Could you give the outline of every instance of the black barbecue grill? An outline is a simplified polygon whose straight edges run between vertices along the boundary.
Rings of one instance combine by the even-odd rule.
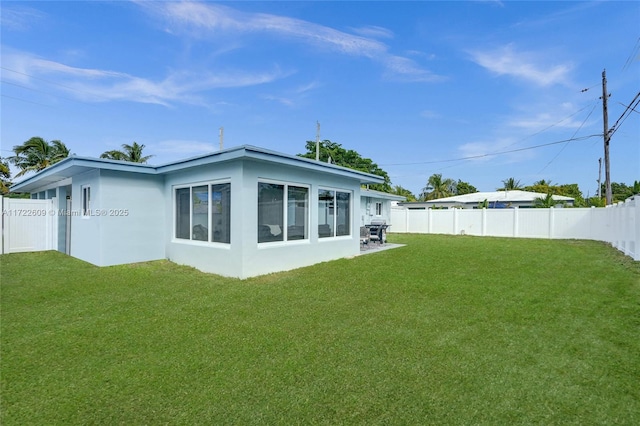
[[[386,220],[373,220],[370,225],[364,225],[369,231],[371,241],[376,241],[381,244],[386,243],[386,231],[391,225],[386,224]]]

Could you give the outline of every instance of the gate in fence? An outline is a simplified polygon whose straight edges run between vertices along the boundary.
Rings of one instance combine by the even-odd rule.
[[[57,249],[57,240],[58,216],[57,211],[54,207],[55,199],[42,200],[30,199],[16,199],[0,197],[2,206],[2,253],[10,253],[51,250]]]

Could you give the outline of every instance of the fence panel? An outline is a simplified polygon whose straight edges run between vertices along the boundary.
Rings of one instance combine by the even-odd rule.
[[[430,221],[430,233],[439,234],[455,234],[454,223],[453,210],[450,214],[448,210],[444,210],[430,209],[428,214]]]
[[[2,253],[12,253],[50,250],[54,248],[53,239],[57,216],[53,207],[53,200],[12,199],[2,197],[2,234],[3,238]]]
[[[420,233],[429,233],[428,221],[429,219],[428,211],[424,210],[408,210],[407,212],[408,216],[409,232]]]
[[[549,211],[551,209],[519,209],[518,214],[518,221],[517,236],[525,238],[549,238],[550,232],[551,217]]]
[[[483,235],[484,230],[483,227],[483,211],[476,209],[461,209],[457,211],[457,221],[456,230],[458,234],[474,235],[479,236]]]
[[[436,210],[411,210],[401,207],[392,209],[392,232],[447,234],[462,234],[484,236],[572,239],[588,239],[608,242],[614,247],[636,260],[640,260],[640,196],[636,196],[624,202],[602,208],[562,208],[540,209],[486,209],[462,210],[458,209]]]
[[[486,224],[486,236],[493,236],[510,237],[514,236],[514,209],[487,209]]]
[[[592,209],[588,208],[560,208],[558,209],[553,209],[554,221],[553,220],[552,238],[567,239],[591,239],[591,222],[590,217]]]

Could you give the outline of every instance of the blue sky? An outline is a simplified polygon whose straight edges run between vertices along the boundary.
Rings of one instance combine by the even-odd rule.
[[[603,157],[602,72],[606,68],[609,94],[609,126],[613,125],[640,90],[640,2],[514,2],[507,1],[443,2],[72,2],[1,2],[1,156],[10,156],[12,147],[34,136],[61,140],[78,156],[95,156],[134,141],[146,145],[145,153],[155,155],[149,163],[158,164],[219,150],[219,127],[224,127],[225,148],[249,144],[290,154],[304,153],[305,141],[316,139],[316,121],[321,124],[321,139],[328,139],[371,159],[388,172],[393,183],[418,194],[433,173],[468,182],[485,192],[502,186],[502,180],[513,177],[527,185],[544,178],[557,184],[578,183],[584,194],[595,195],[599,158]],[[640,179],[640,112],[631,112],[611,138],[611,180],[628,184]]]

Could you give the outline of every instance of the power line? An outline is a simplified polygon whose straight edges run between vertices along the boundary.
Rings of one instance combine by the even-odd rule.
[[[566,142],[565,144],[555,156],[538,172],[538,174],[542,172],[554,161],[555,161],[568,145],[571,142]],[[590,117],[594,110],[597,105],[595,102],[592,109],[587,116],[576,130],[572,136],[572,138],[574,138],[576,134],[580,131],[583,126]]]
[[[640,37],[639,37],[635,44],[634,48],[633,48],[631,53],[623,66],[622,71],[623,71],[632,63],[634,59],[638,54],[640,50]]]
[[[629,106],[622,103],[623,102],[618,102],[618,104],[619,104],[630,109],[632,111],[636,113],[640,114],[640,111],[637,110],[632,107]]]
[[[42,106],[50,108],[54,108],[54,106],[50,105],[48,105],[32,101],[3,94],[0,94],[1,97],[3,97],[20,101],[33,104]]]
[[[626,119],[630,114],[631,111],[638,112],[634,110],[640,101],[639,99],[640,97],[640,92],[638,92],[632,101],[631,101],[622,114],[610,129],[608,134],[611,136],[616,132],[619,127]],[[635,101],[635,106],[634,104]]]
[[[66,86],[62,84],[48,80],[38,77],[19,71],[2,66],[0,66],[0,70],[1,69],[25,76],[51,84],[59,86],[64,88],[70,90],[78,92],[83,93],[82,91],[72,87]],[[89,93],[85,92],[83,92],[87,95]]]
[[[78,100],[62,96],[41,90],[40,90],[22,85],[15,83],[2,80],[0,80],[0,83],[5,84],[11,85],[17,87],[35,92],[42,93],[47,95],[74,102],[81,103],[84,105],[89,105],[94,106],[94,105],[79,101]]]
[[[506,146],[507,147],[513,146],[518,144],[526,140],[542,133],[562,123],[583,111],[587,109],[589,105],[587,105],[582,108],[566,117],[546,127],[521,139]],[[584,91],[589,90],[585,89]]]
[[[442,160],[427,161],[423,162],[399,163],[380,164],[380,166],[402,166],[411,165],[434,164],[468,160],[488,157],[529,150],[575,141],[586,140],[595,137],[601,137],[601,134],[593,134],[591,135],[585,136],[552,142],[533,146],[515,149],[471,156]]]

